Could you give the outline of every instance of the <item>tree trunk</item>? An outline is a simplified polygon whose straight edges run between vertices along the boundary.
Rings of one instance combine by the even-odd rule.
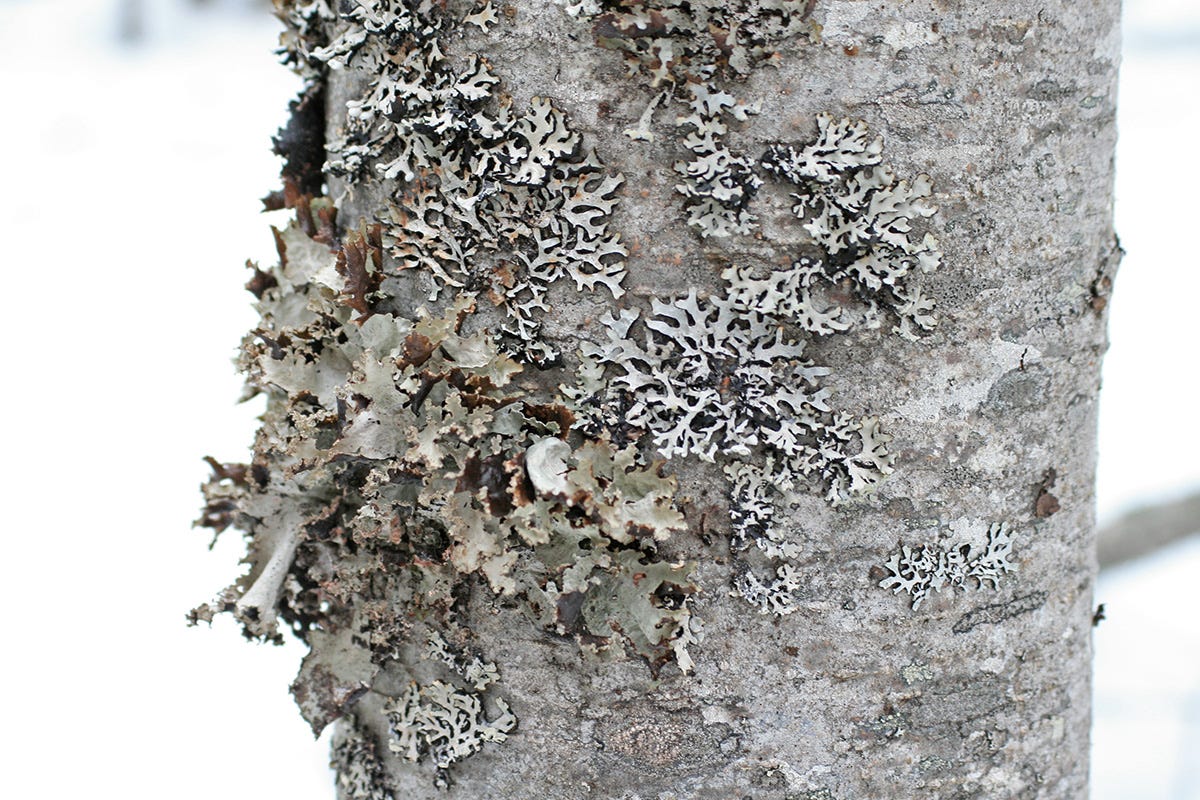
[[[1107,292],[1118,255],[1110,217],[1118,15],[1117,3],[873,4],[840,0],[587,0],[488,2],[280,0],[285,57],[310,83],[278,141],[287,189],[268,203],[294,209],[298,220],[279,234],[281,263],[251,280],[264,318],[242,357],[252,391],[269,395],[253,465],[215,465],[204,523],[248,532],[250,573],[196,616],[232,610],[253,636],[276,638],[280,619],[313,647],[292,690],[315,732],[336,721],[334,758],[341,798],[432,797],[495,798],[1085,798],[1087,791],[1092,606],[1094,433]]]

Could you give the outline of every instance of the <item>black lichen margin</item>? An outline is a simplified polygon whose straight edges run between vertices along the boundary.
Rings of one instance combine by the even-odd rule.
[[[562,280],[621,297],[627,252],[609,224],[621,186],[550,98],[536,98],[517,110],[483,57],[446,57],[466,24],[486,30],[499,20],[491,4],[448,0],[277,0],[284,21],[283,56],[308,82],[275,146],[285,158],[284,189],[269,205],[293,209],[296,220],[278,233],[279,263],[250,280],[262,322],[244,341],[241,362],[250,394],[266,394],[267,406],[250,465],[215,464],[202,523],[218,532],[233,525],[249,537],[248,573],[192,619],[231,611],[252,638],[279,640],[281,621],[311,647],[292,692],[315,730],[373,707],[385,719],[346,725],[336,747],[343,790],[349,797],[386,797],[377,766],[381,747],[431,767],[436,784],[447,784],[453,764],[516,730],[496,667],[483,660],[460,618],[469,604],[519,606],[533,624],[576,641],[584,650],[621,649],[643,659],[655,673],[669,663],[690,671],[689,646],[699,638],[691,606],[694,565],[662,559],[658,546],[686,526],[654,450],[669,456],[766,455],[765,461],[725,460],[743,503],[734,507],[735,547],[752,541],[770,557],[789,555],[771,523],[774,499],[763,483],[814,475],[836,503],[868,490],[891,467],[877,424],[832,412],[817,381],[824,371],[803,359],[801,334],[838,332],[853,323],[821,298],[817,285],[859,282],[858,300],[920,323],[933,318],[902,314],[901,278],[941,260],[931,236],[912,244],[908,221],[933,214],[927,181],[895,182],[861,124],[819,116],[817,145],[774,148],[757,161],[724,148],[725,125],[753,111],[708,81],[734,77],[771,58],[773,43],[805,29],[811,3],[687,3],[579,3],[634,64],[693,110],[680,127],[692,159],[679,165],[690,221],[704,235],[741,235],[755,224],[749,205],[764,178],[790,181],[801,199],[795,212],[824,258],[798,254],[791,268],[760,276],[732,264],[721,298],[687,297],[652,303],[642,347],[627,340],[633,316],[611,317],[609,348],[589,353],[584,375],[603,384],[604,368],[622,369],[625,377],[600,387],[541,393],[516,379],[530,365],[554,370],[560,359],[539,329],[550,285]],[[338,226],[335,202],[320,196],[328,178],[385,188],[391,203],[352,229]],[[742,570],[736,589],[764,612],[789,613],[796,572],[785,562],[769,584]],[[352,72],[363,94],[325,116],[328,69]],[[397,292],[405,275],[415,275],[432,290],[426,307],[401,309]],[[679,392],[703,395],[697,415],[682,419],[670,409]],[[857,225],[852,248],[821,226]],[[489,331],[482,303],[499,307],[504,323]],[[657,45],[635,33],[645,12]],[[370,740],[366,730],[385,730],[385,741]]]
[[[644,80],[654,95],[638,125],[624,132],[636,141],[654,139],[653,116],[658,105],[674,101],[688,108],[676,121],[680,147],[690,155],[676,164],[687,221],[702,238],[746,236],[758,231],[751,203],[764,181],[781,181],[791,190],[796,221],[809,236],[788,268],[765,271],[733,263],[722,272],[725,290],[716,297],[689,296],[654,302],[648,317],[629,310],[607,317],[608,343],[583,347],[579,384],[568,390],[582,430],[628,437],[630,427],[641,430],[660,454],[722,461],[730,483],[731,547],[738,566],[733,589],[762,611],[781,615],[795,612],[797,546],[775,523],[779,508],[802,482],[818,483],[835,506],[872,492],[893,467],[886,436],[875,417],[856,418],[834,409],[821,382],[829,371],[802,357],[806,339],[894,322],[894,332],[913,340],[935,328],[934,302],[922,293],[918,277],[939,268],[942,257],[935,236],[912,225],[936,213],[929,176],[900,181],[882,161],[883,142],[865,123],[818,113],[815,138],[798,144],[773,142],[757,160],[731,151],[724,142],[731,125],[746,122],[758,109],[735,96],[740,80],[779,57],[776,46],[811,29],[812,2],[736,0],[579,0],[567,3],[567,13],[590,22],[596,45],[622,53],[631,76]],[[753,573],[743,554],[752,542],[772,563],[776,578],[764,581]]]

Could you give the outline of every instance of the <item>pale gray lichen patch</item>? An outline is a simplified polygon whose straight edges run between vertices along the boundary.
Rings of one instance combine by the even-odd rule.
[[[703,298],[695,291],[669,302],[652,301],[650,317],[640,322],[640,312],[630,308],[604,318],[606,342],[585,345],[581,352],[583,367],[577,387],[564,390],[578,419],[575,426],[591,437],[604,433],[636,440],[644,434],[653,450],[666,457],[694,456],[705,461],[721,460],[731,483],[732,544],[736,552],[752,541],[771,559],[794,557],[798,550],[774,524],[777,504],[808,480],[823,486],[828,500],[836,505],[871,492],[892,468],[892,458],[875,417],[858,420],[831,407],[827,390],[820,383],[829,371],[804,358],[804,344],[790,320],[778,314],[785,303],[750,305],[751,289],[729,270],[730,287],[724,295]],[[789,614],[793,606],[777,599],[789,590],[786,582],[767,585],[747,573],[734,587],[761,609]],[[605,381],[605,368],[614,374]]]
[[[1015,568],[1010,559],[1012,551],[1012,531],[1003,523],[993,523],[988,530],[986,543],[982,548],[965,542],[949,545],[924,544],[913,547],[905,545],[885,563],[887,575],[878,584],[881,588],[891,589],[895,594],[906,593],[911,597],[912,609],[917,610],[931,591],[990,587],[996,590],[1002,577]]]
[[[577,427],[593,435],[612,427],[615,421],[645,431],[657,452],[666,457],[693,455],[704,461],[726,460],[740,464],[730,476],[748,505],[740,520],[747,528],[768,522],[767,494],[756,471],[767,469],[774,484],[788,490],[802,478],[812,476],[825,483],[828,499],[835,504],[870,490],[891,467],[886,442],[874,418],[857,421],[830,408],[828,391],[819,382],[830,372],[804,358],[804,342],[791,337],[779,319],[748,308],[727,296],[702,298],[695,291],[669,302],[652,301],[652,315],[635,328],[640,313],[627,309],[603,319],[607,341],[582,347],[585,366],[579,386],[567,391],[578,419]],[[596,367],[608,367],[616,374],[606,382],[596,379]]]
[[[936,214],[930,177],[921,173],[910,181],[898,179],[893,168],[881,165],[883,138],[871,136],[866,124],[819,113],[815,140],[801,145],[772,144],[759,163],[765,177],[772,177],[788,185],[793,202],[790,210],[809,238],[789,267],[764,272],[733,264],[721,275],[731,285],[730,298],[741,307],[784,318],[810,334],[827,335],[857,327],[878,328],[887,314],[896,321],[892,330],[911,341],[935,328],[934,301],[924,293],[918,277],[935,271],[943,261],[938,242],[931,232],[918,233],[912,225]],[[756,189],[763,182],[746,162],[721,156],[720,163],[751,175],[737,185]],[[736,225],[721,227],[721,234],[751,233],[749,210],[743,209]],[[702,227],[716,233],[715,223],[706,223]],[[697,193],[685,185],[681,190],[693,197]],[[704,161],[688,169],[705,170]]]
[[[758,110],[735,97],[732,83],[775,58],[780,44],[810,30],[811,0],[718,2],[667,0],[566,3],[569,14],[591,20],[597,45],[623,53],[631,75],[647,78],[652,89],[659,90],[630,136],[651,141],[650,120],[663,98],[674,98],[687,109],[676,120],[680,146],[690,155],[674,166],[683,179],[676,189],[684,196],[688,223],[705,238],[755,234],[758,224],[751,203],[766,179],[782,181],[792,191],[793,209],[820,255],[812,259],[799,254],[791,268],[757,278],[760,287],[782,286],[788,295],[798,298],[795,319],[805,330],[822,335],[847,329],[851,321],[840,309],[816,303],[820,286],[847,288],[863,306],[861,316],[870,326],[878,326],[885,310],[896,317],[895,331],[909,339],[934,327],[933,302],[910,276],[938,268],[942,255],[932,233],[914,234],[911,223],[934,214],[931,182],[927,174],[900,181],[891,167],[881,166],[883,139],[871,135],[865,122],[818,114],[816,138],[803,144],[772,143],[759,161],[731,150],[725,142],[731,123],[743,123]],[[752,277],[735,269],[741,279]]]
[[[899,320],[894,330],[909,339],[934,327],[933,304],[911,280],[911,275],[933,272],[941,263],[942,255],[936,239],[928,232],[918,236],[912,229],[912,221],[932,216],[937,208],[931,201],[932,185],[928,175],[919,175],[911,181],[897,180],[893,169],[881,165],[882,137],[871,138],[866,124],[823,114],[817,115],[818,138],[802,146],[772,145],[762,159],[764,169],[793,186],[793,211],[824,255],[820,262],[797,260],[795,283],[808,289],[817,280],[832,284],[849,284],[858,298],[867,305],[867,323],[877,325],[881,305]]]
[[[456,673],[474,690],[478,692],[485,691],[498,680],[499,674],[495,664],[484,660],[475,654],[464,654],[453,649],[438,631],[430,631],[425,655],[430,659],[439,662]]]
[[[934,671],[927,664],[918,662],[913,662],[901,668],[900,674],[906,686],[910,686],[932,680],[935,676]]]
[[[431,761],[436,769],[435,785],[443,789],[450,785],[450,767],[482,749],[485,743],[502,743],[516,726],[516,719],[502,700],[496,700],[500,714],[488,720],[478,693],[467,691],[440,680],[423,686],[414,683],[385,709],[389,725],[389,749],[411,762]]]
[[[678,118],[677,125],[682,135],[681,144],[690,154],[690,159],[676,162],[675,169],[684,179],[675,189],[685,197],[688,223],[705,236],[726,237],[736,234],[754,233],[756,218],[748,207],[762,183],[752,158],[732,152],[723,140],[729,129],[724,117],[744,122],[754,110],[740,103],[729,93],[712,89],[701,83],[694,83],[687,86],[689,113]]]
[[[816,384],[828,371],[803,358],[803,344],[785,337],[784,332],[767,316],[739,311],[724,297],[702,299],[694,290],[687,296],[668,302],[652,301],[652,314],[643,322],[641,343],[630,335],[639,313],[629,309],[603,319],[608,341],[600,345],[584,345],[583,356],[612,367],[617,374],[607,383],[611,392],[627,392],[635,399],[626,419],[650,433],[654,448],[665,457],[694,455],[712,462],[719,453],[746,457],[760,443],[790,455],[800,455],[800,441],[820,424],[820,415],[828,411],[827,393]],[[591,404],[576,402],[583,414]],[[583,424],[596,425],[594,417]]]
[[[750,571],[746,570],[736,576],[733,585],[734,594],[741,596],[763,614],[773,614],[777,616],[786,616],[798,610],[796,592],[801,587],[799,572],[791,563],[783,563],[776,568],[774,579],[768,583],[763,581]]]
[[[354,181],[370,177],[395,182],[394,205],[382,218],[383,237],[395,270],[417,269],[429,274],[435,299],[444,289],[483,292],[506,313],[509,322],[502,330],[509,350],[542,366],[553,362],[558,354],[542,339],[539,315],[547,310],[545,297],[552,283],[567,277],[581,290],[604,286],[615,297],[621,297],[626,249],[609,225],[622,177],[610,174],[570,127],[563,112],[547,97],[533,97],[527,109],[518,109],[499,89],[500,81],[486,60],[473,54],[459,64],[447,55],[449,41],[468,23],[486,30],[498,18],[491,4],[357,0],[341,5],[334,24],[323,14],[294,11],[306,31],[323,26],[327,45],[303,49],[303,62],[351,72],[366,86],[363,95],[347,103],[340,135],[328,143],[327,173]]]
[[[781,43],[813,30],[808,18],[813,6],[812,0],[648,0],[568,0],[565,4],[568,14],[591,21],[596,44],[623,54],[630,75],[646,80],[650,88],[661,92],[649,104],[639,124],[626,133],[633,139],[651,140],[650,118],[663,97],[673,98],[688,110],[675,120],[681,146],[689,155],[674,166],[683,179],[676,189],[684,196],[688,222],[703,236],[725,237],[753,232],[756,220],[748,207],[762,182],[753,159],[731,150],[725,142],[729,120],[743,121],[756,110],[722,88],[732,81],[744,78],[760,65],[774,58]]]
[[[568,13],[592,20],[596,43],[624,54],[631,75],[646,77],[653,89],[666,88],[651,102],[631,138],[651,140],[650,117],[662,98],[673,97],[687,109],[675,120],[681,146],[690,156],[674,165],[682,180],[676,189],[684,196],[688,223],[705,238],[753,234],[758,227],[751,203],[766,178],[781,180],[793,189],[794,211],[822,255],[819,259],[797,258],[791,269],[774,273],[763,280],[791,284],[791,292],[812,301],[817,284],[851,284],[870,324],[878,325],[881,306],[898,317],[897,331],[908,338],[934,327],[933,304],[907,276],[914,271],[930,272],[940,264],[941,254],[931,233],[914,239],[910,222],[934,214],[929,176],[899,182],[890,168],[880,166],[883,139],[870,136],[866,123],[819,114],[816,139],[803,145],[772,144],[759,161],[731,150],[726,143],[730,123],[744,122],[758,109],[741,101],[728,89],[758,66],[773,60],[781,44],[811,30],[812,0],[743,0],[739,2],[656,0],[649,2],[585,2],[567,3]],[[823,334],[847,328],[848,321],[806,301],[797,321],[807,330]]]
[[[432,631],[428,640],[426,656],[448,668],[455,680],[450,681],[436,680],[423,684],[412,680],[398,696],[384,706],[388,732],[388,749],[412,763],[429,762],[434,766],[436,787],[447,788],[451,782],[450,768],[456,763],[479,751],[488,743],[502,744],[517,727],[517,719],[503,698],[489,697],[488,690],[499,677],[496,666],[473,655],[468,658],[452,650],[440,633]],[[491,715],[485,710],[485,698],[497,709]]]
[[[799,544],[786,537],[775,524],[775,518],[784,492],[770,481],[770,475],[774,473],[774,459],[768,455],[765,465],[742,462],[736,462],[725,467],[725,473],[731,483],[730,500],[730,512],[732,525],[731,550],[737,552],[747,549],[751,544],[755,545],[769,558],[796,558],[801,550]]]

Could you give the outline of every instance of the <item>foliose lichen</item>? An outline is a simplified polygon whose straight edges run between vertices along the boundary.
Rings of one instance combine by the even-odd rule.
[[[741,101],[723,88],[776,57],[779,44],[813,30],[809,19],[815,0],[571,0],[566,1],[568,14],[590,21],[597,45],[622,53],[631,76],[643,78],[657,95],[651,100],[638,126],[625,133],[636,140],[653,138],[649,126],[656,106],[674,101],[687,110],[675,120],[680,144],[687,157],[674,165],[683,180],[676,189],[684,196],[689,223],[705,237],[752,233],[756,219],[748,207],[762,182],[753,158],[730,150],[725,139],[730,121],[744,121],[758,109]]]
[[[580,428],[596,434],[619,414],[624,423],[645,430],[657,451],[666,458],[694,455],[707,462],[720,456],[740,462],[730,472],[735,491],[747,501],[738,528],[740,532],[768,523],[764,491],[751,485],[765,477],[788,489],[802,477],[816,475],[826,483],[828,500],[835,503],[867,490],[891,467],[876,420],[855,421],[832,411],[820,379],[830,372],[803,358],[804,342],[791,338],[779,319],[738,301],[737,287],[726,296],[701,299],[695,291],[668,303],[652,301],[652,314],[642,325],[641,342],[633,331],[639,315],[634,309],[603,319],[608,342],[582,347],[584,362],[611,367],[615,375],[604,382],[591,379],[595,369],[585,370],[583,382],[570,392]]]
[[[567,393],[580,430],[588,435],[647,436],[664,458],[694,456],[706,461],[721,460],[730,482],[731,543],[736,553],[752,541],[771,559],[794,557],[798,549],[774,523],[779,503],[808,480],[819,484],[835,506],[871,492],[892,469],[892,457],[876,417],[856,418],[833,409],[821,381],[830,372],[804,358],[803,327],[795,323],[806,303],[774,282],[747,278],[735,268],[726,271],[727,290],[723,295],[703,299],[694,291],[670,302],[652,301],[650,318],[640,322],[637,310],[627,309],[603,319],[606,341],[582,347],[580,381]],[[760,593],[743,576],[734,589],[760,607]],[[770,607],[781,615],[794,606],[774,602]]]
[[[495,665],[484,662],[475,655],[467,661],[451,650],[441,635],[434,632],[429,639],[427,655],[450,669],[466,687],[438,679],[424,685],[413,681],[384,707],[387,722],[389,750],[410,762],[431,761],[435,769],[435,785],[442,789],[450,786],[450,766],[477,752],[487,743],[503,743],[518,724],[506,702],[501,697],[491,699],[498,712],[489,720],[484,708],[485,694],[499,676]]]
[[[943,258],[936,239],[928,231],[917,238],[912,229],[911,221],[932,216],[937,208],[931,201],[932,185],[928,175],[919,175],[911,182],[896,179],[893,169],[881,165],[882,137],[871,138],[866,124],[821,114],[817,118],[818,138],[802,146],[772,144],[762,159],[764,169],[793,186],[793,211],[822,253],[820,260],[799,259],[789,272],[775,273],[771,277],[808,292],[817,280],[833,285],[847,285],[867,307],[867,324],[877,325],[881,305],[899,320],[895,331],[910,340],[934,327],[933,301],[923,295],[910,276],[935,271]],[[846,323],[840,314],[830,320],[802,317],[814,333],[830,333]]]
[[[797,610],[796,592],[801,588],[799,571],[791,564],[784,562],[775,569],[775,578],[768,583],[764,581],[747,568],[740,570],[734,579],[733,593],[743,598],[758,609],[760,613],[781,616],[789,615]]]
[[[266,395],[266,408],[250,464],[212,463],[201,523],[218,533],[233,526],[247,535],[246,575],[192,614],[195,622],[229,611],[251,638],[279,641],[284,625],[311,647],[292,692],[315,731],[340,720],[334,750],[341,796],[374,800],[390,797],[379,760],[384,750],[432,769],[437,786],[449,785],[454,764],[513,733],[518,723],[498,684],[501,668],[481,657],[457,617],[470,605],[518,607],[531,624],[591,651],[628,652],[657,672],[669,663],[688,673],[702,629],[694,610],[696,564],[666,558],[663,546],[688,528],[661,458],[718,462],[729,480],[735,592],[762,612],[783,616],[798,609],[800,544],[778,522],[798,491],[817,486],[835,506],[869,494],[893,466],[878,418],[837,408],[825,383],[830,371],[804,355],[810,338],[878,324],[886,312],[906,337],[933,327],[932,306],[911,279],[941,263],[934,238],[913,232],[911,223],[934,214],[928,177],[897,182],[864,124],[820,114],[813,142],[771,145],[761,158],[731,151],[726,136],[756,111],[734,95],[734,84],[774,57],[778,44],[810,29],[811,0],[583,0],[566,4],[568,13],[591,20],[598,45],[618,51],[655,94],[630,138],[651,138],[656,108],[676,105],[684,216],[701,237],[745,236],[758,229],[751,203],[766,180],[786,183],[794,193],[793,215],[810,239],[783,269],[727,264],[721,289],[628,304],[604,318],[604,336],[578,354],[558,352],[541,327],[552,286],[623,296],[628,253],[612,223],[625,179],[607,169],[555,100],[539,96],[517,106],[485,57],[452,53],[467,26],[486,32],[501,19],[489,0],[275,0],[286,26],[280,54],[308,82],[275,146],[286,159],[283,191],[268,198],[268,208],[290,208],[296,219],[276,233],[279,264],[252,270],[260,323],[242,344],[248,396]],[[335,201],[319,196],[326,179],[349,194],[366,182],[390,201],[352,226],[340,225]],[[362,696],[380,694],[384,718],[364,725]],[[330,72],[352,96],[341,108],[327,105]],[[532,367],[549,376],[566,364],[579,367],[569,380],[530,380]],[[774,577],[756,576],[750,551],[769,564]],[[417,286],[427,299],[417,308],[404,302]],[[307,135],[315,125],[335,132],[329,140]]]
[[[888,575],[878,583],[881,588],[890,589],[896,594],[905,593],[910,596],[912,609],[917,610],[931,591],[977,588],[998,588],[1001,578],[1015,568],[1010,559],[1012,552],[1012,531],[1003,523],[994,523],[988,528],[985,546],[979,547],[966,542],[947,545],[924,544],[913,547],[904,544],[884,565]]]
[[[705,238],[752,234],[758,229],[751,203],[766,179],[777,179],[793,187],[794,211],[822,255],[816,259],[798,258],[791,270],[774,273],[766,280],[789,283],[793,293],[811,294],[814,282],[849,283],[868,307],[870,322],[876,324],[880,304],[898,317],[898,332],[909,338],[934,326],[933,303],[905,278],[908,274],[936,270],[942,255],[931,233],[913,240],[910,221],[934,214],[929,176],[920,175],[911,182],[898,181],[890,168],[880,166],[882,138],[870,136],[865,123],[818,114],[816,139],[803,145],[771,144],[760,159],[730,150],[726,142],[730,125],[744,122],[760,108],[737,99],[737,83],[777,56],[777,46],[813,29],[810,20],[815,0],[648,0],[585,0],[567,3],[568,13],[590,20],[597,45],[622,53],[632,76],[641,76],[656,93],[638,125],[626,133],[637,140],[653,138],[650,125],[655,107],[673,100],[685,109],[675,120],[680,147],[689,155],[675,165],[690,224]],[[830,318],[811,306],[801,312],[808,331],[824,334],[846,329],[849,324],[838,315]]]
[[[533,97],[527,109],[515,108],[486,59],[473,54],[459,67],[446,55],[448,41],[472,23],[486,31],[498,18],[490,4],[356,0],[340,9],[338,33],[327,45],[306,51],[306,62],[353,73],[367,86],[361,98],[349,102],[340,136],[328,143],[327,173],[351,179],[366,175],[397,183],[390,212],[381,221],[384,240],[397,270],[414,269],[429,273],[433,299],[444,289],[483,292],[508,315],[506,344],[513,352],[542,366],[553,362],[558,354],[542,338],[538,315],[546,310],[545,296],[552,283],[568,276],[580,290],[603,286],[615,297],[621,297],[627,250],[608,225],[622,177],[610,174],[548,97]]]
[[[341,800],[394,800],[394,793],[388,788],[384,769],[377,752],[374,740],[354,720],[347,720],[347,724],[338,726],[332,739],[330,765],[335,772],[336,796]]]
[[[539,403],[512,383],[525,367],[501,350],[490,330],[467,331],[476,298],[464,291],[441,313],[419,308],[411,318],[377,309],[361,288],[385,263],[378,237],[369,229],[336,236],[336,217],[327,201],[299,198],[296,222],[277,232],[280,262],[268,271],[254,267],[261,324],[244,342],[241,363],[251,393],[266,394],[268,404],[250,465],[215,464],[202,522],[218,532],[232,526],[247,532],[249,571],[213,603],[197,609],[193,619],[211,619],[215,611],[231,611],[252,638],[278,640],[280,620],[315,648],[293,691],[317,731],[350,708],[378,670],[392,661],[396,643],[411,638],[414,613],[430,624],[448,625],[463,589],[481,581],[495,597],[517,599],[530,619],[593,650],[627,647],[657,669],[668,661],[690,668],[686,646],[696,639],[690,606],[693,565],[660,560],[657,545],[686,524],[673,505],[674,481],[659,474],[660,464],[639,464],[631,447],[617,448],[605,440],[568,439],[573,416],[561,403]],[[420,688],[419,752],[431,752],[441,781],[452,763],[476,751],[481,741],[502,741],[509,716],[485,721],[462,694],[436,682]],[[368,644],[374,667],[348,677],[323,664],[316,651],[343,634]],[[475,692],[495,679],[495,671],[471,662],[463,669]],[[443,741],[444,729],[477,731],[461,741]]]

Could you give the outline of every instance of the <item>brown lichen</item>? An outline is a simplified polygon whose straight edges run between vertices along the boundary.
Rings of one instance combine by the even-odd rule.
[[[235,526],[248,536],[247,573],[193,616],[193,622],[232,612],[249,637],[279,641],[281,621],[312,648],[292,691],[315,731],[341,719],[334,751],[345,796],[385,798],[374,742],[359,727],[365,693],[385,694],[390,751],[434,766],[438,785],[447,785],[453,764],[513,732],[517,723],[496,686],[499,671],[453,634],[467,602],[515,606],[550,634],[573,638],[584,651],[619,650],[644,660],[656,676],[668,663],[688,672],[699,629],[692,610],[695,564],[666,559],[659,547],[687,526],[675,503],[676,484],[653,456],[726,458],[733,489],[734,548],[753,543],[771,559],[790,559],[797,549],[771,525],[778,494],[811,477],[835,504],[872,490],[892,464],[876,420],[835,413],[818,381],[827,371],[803,358],[804,335],[843,331],[883,308],[898,317],[901,334],[932,327],[931,304],[908,286],[907,275],[937,267],[936,242],[909,237],[909,221],[933,214],[927,177],[896,182],[862,124],[821,115],[814,143],[774,146],[761,160],[731,151],[724,139],[755,111],[724,88],[773,59],[783,40],[811,30],[812,2],[578,0],[567,10],[591,18],[598,44],[616,50],[658,93],[630,137],[650,139],[654,110],[671,102],[687,107],[676,128],[688,157],[676,165],[689,222],[705,237],[754,233],[753,198],[766,179],[785,181],[797,192],[796,216],[823,255],[763,275],[731,264],[724,295],[655,300],[641,323],[644,346],[627,337],[637,313],[609,318],[609,342],[584,359],[580,386],[557,395],[552,380],[519,382],[529,364],[551,370],[562,362],[540,327],[551,285],[561,282],[622,297],[627,250],[611,223],[622,187],[549,97],[514,106],[486,58],[447,56],[465,25],[485,31],[516,12],[484,2],[279,0],[284,59],[309,82],[275,144],[285,162],[283,190],[266,199],[268,207],[294,209],[296,221],[276,232],[279,264],[255,271],[249,284],[262,320],[241,348],[249,395],[265,394],[267,404],[250,465],[214,464],[201,523],[219,532]],[[320,196],[326,176],[395,187],[390,204],[353,230],[339,228],[336,203]],[[735,589],[766,613],[794,611],[798,574],[790,563],[777,564],[775,580],[764,582],[738,562]],[[345,69],[362,92],[340,108],[326,108],[329,69]],[[446,673],[381,688],[375,678],[410,661]],[[866,310],[855,316],[830,300],[821,283],[847,288]],[[413,278],[433,292],[420,309],[397,303]],[[641,729],[614,738],[612,746],[647,749]],[[662,742],[653,762],[674,760],[673,744]],[[415,657],[411,649],[425,635],[430,645]]]

